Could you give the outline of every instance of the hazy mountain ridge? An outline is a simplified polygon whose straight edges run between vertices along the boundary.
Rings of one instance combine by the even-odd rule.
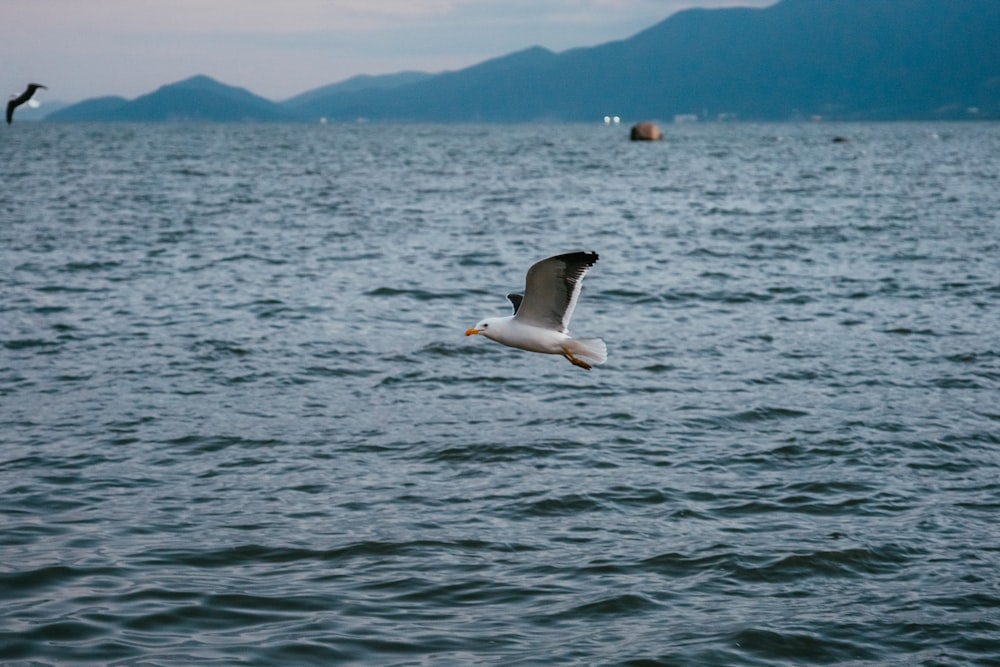
[[[225,85],[203,74],[173,84],[162,86],[153,92],[115,106],[113,98],[107,98],[107,106],[100,118],[101,110],[91,105],[92,120],[147,121],[213,121],[218,122],[295,120],[295,114],[280,105],[241,88]],[[47,118],[55,120],[77,120],[69,116],[75,114],[79,105],[56,112]]]
[[[343,81],[328,85],[299,94],[284,101],[284,105],[294,108],[300,108],[319,98],[329,95],[358,92],[373,89],[388,89],[419,82],[435,76],[429,73],[414,71],[404,71],[399,73],[384,75],[357,75]]]
[[[149,120],[272,121],[298,119],[524,122],[538,120],[584,121],[612,114],[627,118],[670,118],[678,114],[762,120],[780,120],[817,115],[837,119],[914,119],[1000,118],[1000,52],[995,43],[1000,30],[1000,1],[990,0],[785,0],[767,8],[694,9],[681,12],[627,39],[556,53],[536,46],[456,71],[437,74],[405,73],[375,77],[362,76],[310,91],[278,103],[204,77],[194,77],[119,105],[89,100],[49,114],[50,120]]]

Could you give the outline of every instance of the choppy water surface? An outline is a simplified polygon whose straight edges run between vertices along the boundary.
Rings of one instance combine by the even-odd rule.
[[[625,129],[583,126],[95,126],[21,123],[3,131],[0,213],[0,660],[4,664],[245,665],[1000,665],[1000,125],[728,125],[670,127],[661,144],[630,144]],[[503,313],[532,261],[570,250],[597,250],[602,257],[586,280],[572,330],[606,338],[611,359],[590,374],[560,359],[513,350],[462,332],[482,317]]]

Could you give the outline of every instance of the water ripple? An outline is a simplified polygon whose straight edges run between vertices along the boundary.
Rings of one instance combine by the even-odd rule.
[[[71,126],[22,124],[0,146],[0,153],[21,154],[0,193],[1,225],[0,446],[0,662],[18,664],[808,665],[813,664],[984,665],[997,663],[1000,477],[997,225],[1000,134],[994,125],[678,125],[660,145],[640,149],[604,126]],[[586,374],[557,356],[534,355],[461,334],[480,317],[510,313],[504,294],[520,290],[530,261],[575,249],[600,251],[571,323],[574,333],[605,337],[610,361]],[[831,149],[833,129],[853,140]]]

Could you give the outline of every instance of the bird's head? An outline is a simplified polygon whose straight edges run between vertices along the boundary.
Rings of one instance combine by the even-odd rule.
[[[494,338],[493,333],[496,331],[499,318],[488,318],[481,321],[473,327],[465,331],[465,335],[469,336],[477,334],[481,334],[489,338]]]

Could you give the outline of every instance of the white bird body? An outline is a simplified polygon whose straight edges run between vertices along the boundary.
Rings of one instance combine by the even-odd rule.
[[[467,336],[478,334],[505,345],[529,351],[550,354],[560,354],[575,365],[590,370],[592,365],[578,358],[583,355],[599,365],[607,360],[606,344],[600,339],[577,339],[569,335],[567,329],[580,292],[582,278],[598,258],[598,254],[578,252],[556,256],[538,262],[530,268],[527,274],[524,295],[508,295],[516,310],[512,316],[487,318],[465,332]]]
[[[604,363],[606,359],[606,347],[601,339],[577,339],[565,333],[520,322],[514,316],[487,318],[476,326],[477,332],[493,340],[512,347],[535,352],[550,354],[562,354],[568,348],[570,352],[590,357],[597,363]]]

